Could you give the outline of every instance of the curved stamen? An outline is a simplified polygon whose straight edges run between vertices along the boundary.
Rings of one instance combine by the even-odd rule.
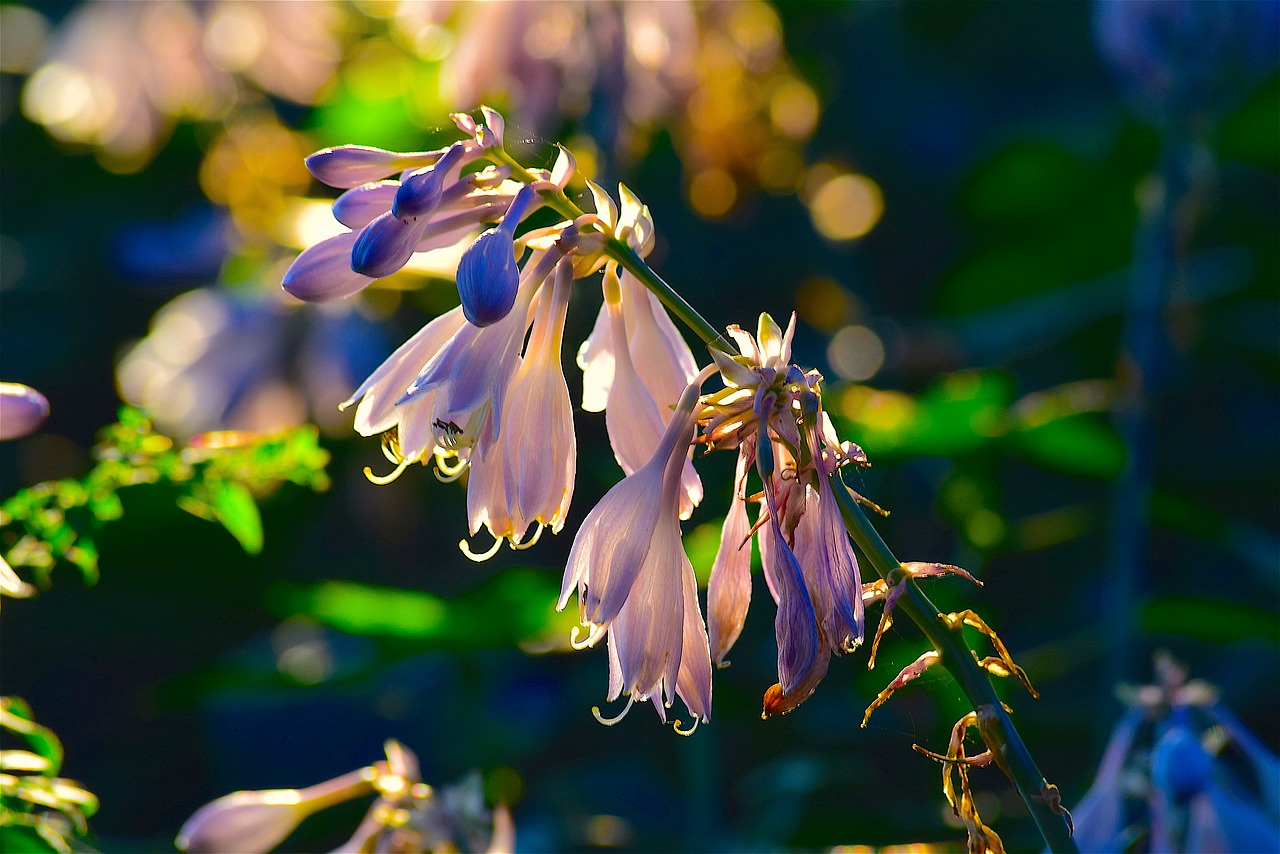
[[[599,706],[592,706],[592,713],[598,722],[606,726],[613,726],[622,721],[632,707],[636,699],[634,694],[628,696],[627,704],[620,713],[615,717],[606,719],[602,716]]]
[[[407,460],[401,460],[393,470],[389,474],[381,476],[375,475],[370,467],[364,467],[364,474],[369,481],[378,485],[386,485],[396,480],[405,470],[411,461]]]
[[[493,557],[498,552],[501,547],[503,540],[502,538],[497,538],[492,546],[486,551],[482,553],[476,553],[471,550],[469,543],[466,539],[459,540],[459,548],[466,557],[475,562],[483,562]]]
[[[544,523],[540,522],[536,522],[536,528],[532,536],[528,541],[520,543],[516,542],[512,542],[511,547],[514,550],[525,550],[530,548],[538,542],[545,527]]]
[[[604,626],[592,624],[588,635],[585,640],[579,641],[578,638],[581,630],[581,626],[574,626],[571,631],[570,640],[571,647],[576,650],[579,650],[591,647],[602,637],[606,629]]]
[[[434,452],[437,467],[447,476],[451,477],[464,471],[470,464],[470,459],[464,459],[457,454],[451,451],[447,451],[442,448],[437,448]],[[446,461],[451,457],[455,457],[458,461],[455,465],[451,465]]]
[[[682,720],[676,718],[673,723],[673,729],[676,734],[687,737],[692,735],[697,729],[702,718],[695,716],[692,725],[686,730],[681,729]]]
[[[436,466],[432,471],[438,481],[445,483],[453,483],[459,479],[469,466],[469,461],[464,461],[456,467],[450,467],[441,464],[441,457],[436,457]]]
[[[393,447],[391,442],[387,441],[383,441],[380,445],[381,450],[387,460],[393,464],[398,465],[402,460],[397,448]]]

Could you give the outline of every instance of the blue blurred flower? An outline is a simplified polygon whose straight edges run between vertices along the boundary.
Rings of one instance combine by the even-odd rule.
[[[1166,656],[1156,658],[1160,684],[1122,690],[1130,707],[1113,732],[1094,783],[1074,811],[1075,837],[1083,854],[1123,851],[1181,852],[1247,852],[1280,851],[1280,803],[1275,796],[1280,774],[1280,761],[1222,707],[1213,688],[1200,680],[1187,681],[1185,671]],[[1229,748],[1243,757],[1250,773],[1242,774],[1224,755]]]

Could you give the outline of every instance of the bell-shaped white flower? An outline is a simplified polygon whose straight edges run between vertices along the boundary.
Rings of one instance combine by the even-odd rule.
[[[486,456],[472,458],[468,486],[468,514],[472,536],[485,526],[495,539],[495,548],[478,556],[464,543],[464,554],[479,560],[492,555],[505,537],[516,548],[532,546],[546,526],[557,534],[564,524],[573,489],[576,465],[576,446],[571,407],[560,359],[564,320],[572,284],[573,264],[567,259],[559,261],[554,286],[541,289],[527,349],[505,395],[503,421],[497,442]],[[529,525],[538,525],[530,541],[523,542]]]
[[[455,308],[429,322],[382,363],[339,408],[345,409],[358,401],[353,428],[362,436],[372,436],[396,429],[396,463],[403,465],[422,460],[436,449],[435,432],[432,425],[434,404],[434,395],[397,406],[397,401],[422,370],[465,323],[460,308]]]
[[[572,418],[572,409],[561,361],[564,324],[572,284],[573,268],[570,260],[564,258],[558,264],[554,290],[544,289],[524,358],[508,392],[506,418],[510,436],[504,459],[509,496],[516,506],[513,515],[524,523],[550,527],[555,534],[563,527],[572,495],[576,464],[576,444]]]

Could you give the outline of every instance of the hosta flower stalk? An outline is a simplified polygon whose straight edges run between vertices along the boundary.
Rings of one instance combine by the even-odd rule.
[[[484,223],[492,226],[465,251],[458,278],[460,308],[433,321],[391,356],[357,392],[356,428],[364,434],[386,431],[385,448],[399,470],[432,457],[445,479],[470,471],[468,514],[472,534],[486,527],[499,544],[529,545],[543,529],[561,530],[573,490],[575,444],[561,362],[564,307],[583,280],[602,270],[603,300],[594,330],[577,355],[584,372],[583,410],[604,412],[613,452],[625,475],[590,512],[574,538],[558,606],[577,595],[581,625],[572,635],[575,647],[608,642],[608,700],[633,702],[651,700],[663,721],[677,697],[696,723],[710,719],[712,658],[723,666],[750,608],[750,541],[756,538],[773,600],[779,681],[764,692],[764,716],[793,711],[821,684],[835,656],[853,652],[864,639],[866,603],[884,602],[883,630],[896,612],[918,624],[933,647],[895,679],[878,702],[934,664],[946,667],[974,707],[956,728],[960,742],[940,760],[958,772],[962,785],[947,790],[975,845],[999,846],[998,837],[982,823],[968,794],[963,736],[976,725],[988,753],[1016,786],[1052,851],[1074,850],[1057,790],[1043,779],[990,683],[989,675],[1011,675],[1031,685],[992,630],[971,610],[943,615],[922,594],[915,581],[956,569],[898,562],[874,530],[840,470],[868,463],[858,445],[840,440],[823,406],[822,375],[791,363],[794,315],[785,329],[763,314],[753,335],[733,325],[721,336],[643,260],[654,243],[654,218],[633,192],[619,186],[620,204],[590,182],[594,211],[583,211],[565,192],[575,161],[563,148],[551,171],[527,169],[504,146],[502,117],[482,107],[483,120],[453,116],[465,139],[437,152],[395,153],[354,147],[321,151],[309,164],[320,179],[346,190],[334,212],[352,231],[303,252],[286,277],[286,289],[306,299],[349,297],[426,247],[468,240]],[[703,496],[689,453],[694,446],[739,452],[733,492],[708,592],[709,633],[703,620],[691,566],[681,543],[680,523]],[[707,344],[714,364],[701,372],[667,311]],[[979,661],[957,632],[960,625],[978,626],[999,653]],[[564,219],[553,225],[520,233],[520,219],[538,204]],[[853,545],[882,580],[864,585]],[[701,396],[701,385],[718,373],[724,387]]]

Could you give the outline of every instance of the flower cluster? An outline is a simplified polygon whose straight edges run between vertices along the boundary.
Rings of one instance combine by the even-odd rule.
[[[390,740],[385,743],[386,760],[307,788],[232,792],[198,809],[181,828],[175,843],[178,850],[194,854],[233,851],[251,854],[270,851],[284,841],[307,816],[355,798],[374,794],[378,795],[351,838],[334,852],[383,852],[486,851],[495,854],[514,851],[514,831],[508,809],[499,803],[491,813],[485,809],[483,791],[478,775],[438,791],[421,781],[417,756],[398,742]]]
[[[806,699],[825,675],[831,656],[854,650],[864,639],[863,585],[835,491],[846,489],[836,472],[845,464],[867,464],[860,447],[839,440],[822,403],[822,377],[790,363],[795,316],[785,330],[764,314],[754,336],[734,325],[712,351],[713,363],[702,370],[637,264],[654,246],[654,224],[648,209],[626,187],[619,187],[619,203],[589,181],[595,212],[583,213],[563,193],[575,166],[564,149],[551,172],[524,169],[503,149],[501,116],[483,107],[484,122],[453,116],[466,138],[435,152],[399,153],[355,146],[326,149],[308,159],[308,168],[325,183],[348,190],[334,203],[335,216],[352,230],[304,251],[285,276],[284,289],[305,300],[344,298],[402,267],[414,252],[471,238],[456,274],[461,306],[432,320],[388,358],[351,396],[357,432],[384,435],[384,451],[397,468],[379,483],[398,476],[410,463],[433,461],[442,480],[468,475],[467,498],[470,533],[487,528],[495,546],[479,556],[463,541],[464,554],[482,560],[508,541],[514,549],[531,546],[545,528],[561,531],[572,496],[576,463],[572,408],[561,366],[564,318],[576,282],[600,272],[603,299],[594,328],[577,353],[583,376],[583,410],[605,412],[610,444],[625,476],[593,509],[574,538],[558,607],[577,594],[581,624],[572,641],[579,648],[608,640],[609,700],[652,701],[662,719],[678,696],[696,723],[710,718],[712,659],[720,666],[743,628],[751,592],[750,540],[758,536],[766,582],[777,606],[778,683],[764,694],[764,716],[790,711]],[[691,455],[698,448],[739,452],[735,490],[710,580],[705,622],[692,568],[682,546],[680,526],[704,495]],[[520,222],[542,204],[569,218],[517,234]],[[702,385],[717,374],[725,387],[703,396]],[[749,497],[746,482],[754,470],[762,489]],[[761,507],[751,520],[747,504]]]
[[[363,435],[384,434],[384,450],[397,469],[375,482],[392,480],[412,463],[434,460],[441,479],[455,479],[467,472],[470,534],[486,528],[495,540],[493,548],[477,556],[464,540],[463,553],[483,560],[505,540],[515,547],[530,546],[545,528],[562,529],[572,496],[577,459],[572,409],[562,367],[563,328],[574,284],[604,266],[603,241],[612,237],[645,254],[652,246],[654,229],[648,210],[623,186],[620,207],[600,188],[591,184],[598,212],[516,235],[517,226],[550,196],[561,192],[574,173],[574,158],[563,150],[551,171],[520,169],[522,180],[511,179],[512,167],[501,162],[468,171],[480,159],[502,160],[503,119],[495,111],[482,107],[483,124],[462,113],[452,117],[467,138],[438,151],[400,153],[359,146],[326,149],[308,158],[307,167],[324,183],[347,190],[334,203],[334,217],[352,230],[305,250],[285,274],[284,289],[301,299],[319,302],[353,296],[374,280],[398,271],[414,253],[472,240],[458,264],[459,307],[430,321],[374,371],[343,406],[356,406],[355,429]],[[604,276],[605,299],[598,324],[578,355],[587,377],[583,408],[606,411],[610,434],[619,464],[628,475],[640,467],[655,448],[671,414],[668,407],[696,370],[692,354],[657,299],[610,262]],[[688,461],[683,471],[682,516],[687,517],[701,496],[701,486]],[[477,236],[484,223],[498,223]]]

